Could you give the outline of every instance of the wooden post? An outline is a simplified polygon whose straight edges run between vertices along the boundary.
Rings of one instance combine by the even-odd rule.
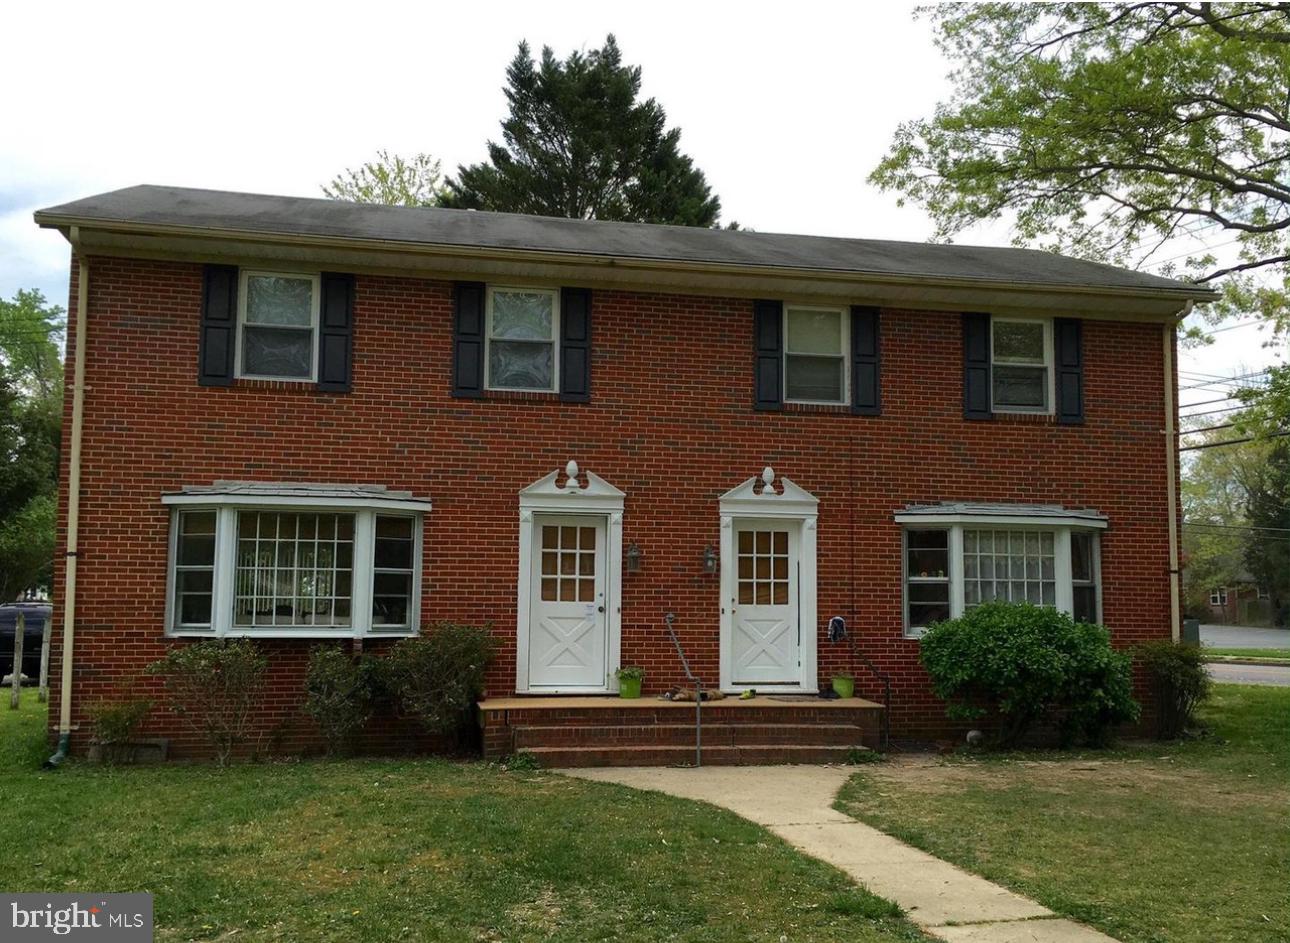
[[[23,647],[25,632],[25,613],[19,610],[17,614],[15,630],[13,670],[11,675],[12,683],[10,710],[17,710],[20,705]]]
[[[48,680],[49,674],[50,647],[52,628],[52,608],[45,620],[42,639],[38,695],[38,702],[43,703],[48,702],[49,690]]]

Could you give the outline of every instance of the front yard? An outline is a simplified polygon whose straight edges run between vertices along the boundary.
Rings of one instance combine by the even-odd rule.
[[[37,891],[153,891],[159,940],[342,941],[644,940],[719,941],[840,940],[881,943],[924,939],[886,903],[856,888],[840,872],[799,854],[755,825],[709,806],[541,773],[505,772],[488,766],[428,760],[273,763],[220,770],[199,765],[111,769],[74,764],[51,774],[36,769],[46,750],[43,708],[29,691],[22,712],[0,708],[1,867],[7,889]]]
[[[843,810],[931,853],[979,873],[1129,943],[1273,943],[1290,937],[1290,690],[1222,685],[1204,715],[1213,735],[1205,740],[1180,744],[1145,744],[1106,752],[890,762],[865,769],[844,790],[837,805]]]

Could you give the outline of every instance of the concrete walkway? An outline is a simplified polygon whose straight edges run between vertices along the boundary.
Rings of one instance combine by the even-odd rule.
[[[933,936],[955,943],[1114,943],[1111,937],[1058,916],[1037,903],[903,843],[832,808],[837,792],[856,770],[847,767],[795,766],[750,767],[722,766],[696,769],[670,768],[619,768],[562,770],[563,774],[594,781],[614,783],[719,805],[761,825],[805,853],[839,868],[873,893],[898,903],[912,920]]]

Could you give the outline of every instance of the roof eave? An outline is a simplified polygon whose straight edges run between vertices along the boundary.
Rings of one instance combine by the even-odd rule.
[[[1031,283],[985,278],[865,272],[847,269],[692,261],[527,248],[505,248],[339,236],[183,226],[54,214],[39,210],[33,215],[38,226],[64,231],[77,227],[83,240],[90,233],[101,234],[109,244],[112,236],[127,237],[116,241],[128,250],[128,237],[152,241],[155,247],[168,240],[228,243],[231,255],[245,254],[250,246],[293,247],[313,251],[326,249],[380,254],[389,258],[488,262],[607,271],[623,274],[672,272],[693,275],[717,274],[738,280],[818,280],[862,288],[903,287],[947,291],[985,297],[993,293],[1113,300],[1121,303],[1148,302],[1160,307],[1155,316],[1171,315],[1188,302],[1205,303],[1218,299],[1218,292],[1201,286],[1159,287],[1104,286],[1081,283]]]

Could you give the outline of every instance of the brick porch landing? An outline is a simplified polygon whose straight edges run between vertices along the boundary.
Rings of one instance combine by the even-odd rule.
[[[695,758],[695,704],[651,698],[627,699],[605,696],[499,697],[480,702],[485,759],[494,760],[516,753],[529,753],[544,767],[637,766],[693,765]],[[769,695],[746,700],[730,697],[702,705],[702,762],[715,765],[751,765],[843,762],[854,749],[878,746],[882,705],[859,698],[825,700],[809,696]]]

